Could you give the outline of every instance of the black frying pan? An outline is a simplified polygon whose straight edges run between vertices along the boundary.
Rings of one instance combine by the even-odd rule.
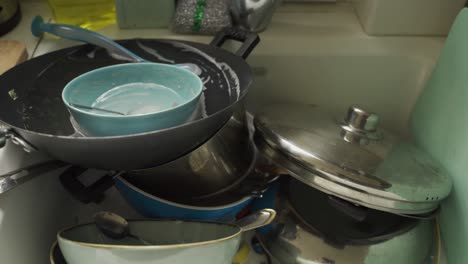
[[[322,237],[327,243],[338,248],[342,248],[346,245],[370,245],[385,241],[411,230],[418,222],[418,220],[368,208],[361,207],[335,197],[329,195],[311,187],[295,179],[291,178],[287,190],[288,199],[297,220],[309,231]]]
[[[102,67],[127,62],[112,57],[103,49],[88,45],[78,46],[60,50],[37,57],[17,66],[0,76],[0,120],[5,124],[5,128],[0,130],[0,148],[4,145],[5,139],[9,138],[26,149],[43,151],[55,159],[84,167],[117,170],[129,170],[153,167],[173,160],[191,151],[201,145],[219,130],[232,115],[234,107],[243,100],[252,81],[251,69],[244,60],[250,53],[259,41],[258,35],[230,29],[218,34],[209,45],[183,41],[142,39],[132,40],[123,40],[118,42],[143,58],[151,61],[163,63],[196,63],[203,71],[201,76],[206,88],[203,94],[201,111],[205,115],[196,120],[173,128],[134,135],[107,137],[84,137],[77,134],[72,126],[69,113],[62,101],[61,94],[63,87],[72,79],[86,72]],[[244,42],[235,55],[219,47],[228,39]]]

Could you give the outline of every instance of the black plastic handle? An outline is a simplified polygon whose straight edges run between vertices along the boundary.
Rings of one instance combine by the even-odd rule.
[[[247,31],[237,28],[226,28],[216,34],[214,38],[209,45],[220,47],[228,40],[235,40],[243,43],[239,49],[235,53],[236,55],[246,59],[257,45],[260,41],[260,36],[256,33]]]
[[[368,209],[364,207],[360,206],[357,206],[349,202],[333,196],[328,196],[328,201],[330,205],[344,214],[349,217],[350,217],[356,221],[360,222],[364,221],[367,217],[368,213]]]
[[[113,178],[116,174],[115,172],[111,172],[104,175],[91,185],[87,186],[81,182],[78,178],[84,173],[88,170],[88,169],[77,166],[72,166],[61,174],[59,178],[61,183],[68,192],[76,199],[83,203],[87,204],[92,202],[94,203],[98,203],[102,202],[105,197],[104,192],[108,189],[113,186],[114,182]]]

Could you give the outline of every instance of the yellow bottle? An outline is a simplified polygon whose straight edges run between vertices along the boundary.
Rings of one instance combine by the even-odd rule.
[[[82,0],[78,1],[74,0],[48,0],[49,6],[53,14],[55,22],[59,23],[75,25],[92,30],[95,30],[108,25],[116,23],[115,7],[114,0]]]

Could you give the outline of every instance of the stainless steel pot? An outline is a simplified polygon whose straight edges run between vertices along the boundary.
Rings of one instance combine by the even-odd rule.
[[[132,184],[150,189],[152,193],[156,193],[161,197],[172,200],[180,200],[205,197],[229,190],[233,186],[241,182],[253,168],[255,161],[255,149],[249,135],[249,130],[247,125],[246,114],[243,106],[239,106],[229,121],[219,132],[203,145],[187,155],[167,164],[153,168],[129,172],[126,177]]]
[[[368,245],[347,245],[343,248],[338,248],[324,242],[322,238],[307,230],[304,226],[288,216],[283,222],[275,238],[267,242],[268,249],[277,263],[286,264],[307,263],[326,264],[330,263],[339,264],[392,264],[396,263],[401,264],[419,264],[428,263],[430,255],[434,233],[434,220],[420,220],[416,226],[407,232],[386,241]]]
[[[368,208],[356,207],[344,204],[339,200],[294,179],[284,179],[285,181],[274,203],[279,215],[266,242],[271,258],[282,264],[311,263],[322,264],[388,264],[394,263],[403,264],[427,264],[430,257],[431,249],[438,244],[438,237],[433,237],[439,233],[435,231],[435,219],[422,220],[404,217]]]

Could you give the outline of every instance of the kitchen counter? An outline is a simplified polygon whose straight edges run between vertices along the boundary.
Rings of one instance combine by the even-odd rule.
[[[270,27],[259,35],[263,41],[255,51],[256,55],[275,53],[288,54],[320,53],[324,55],[328,53],[345,53],[351,50],[358,52],[380,52],[385,51],[389,53],[396,52],[428,58],[436,59],[444,41],[443,37],[403,36],[373,37],[368,35],[364,32],[352,7],[349,3],[328,4],[295,4],[289,3],[280,7],[273,17]],[[74,41],[62,40],[53,37],[47,36],[40,40],[30,34],[29,27],[32,17],[37,14],[42,15],[46,21],[51,21],[51,15],[44,1],[30,1],[22,1],[24,16],[19,26],[10,33],[1,38],[6,39],[13,39],[21,41],[27,44],[28,51],[32,57],[37,56],[56,49],[78,44]],[[100,33],[113,39],[138,38],[162,38],[188,40],[207,43],[211,40],[212,36],[186,35],[177,35],[166,29],[154,29],[120,30],[116,24],[99,29]],[[350,46],[340,41],[351,38],[357,40],[356,45]],[[407,45],[410,38],[411,44]]]

